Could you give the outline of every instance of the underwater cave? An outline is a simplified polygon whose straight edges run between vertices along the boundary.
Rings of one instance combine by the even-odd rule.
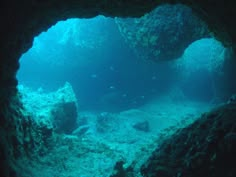
[[[58,2],[48,1],[42,2],[32,1],[13,5],[8,2],[2,3],[3,23],[7,24],[2,29],[1,53],[0,78],[1,85],[0,90],[1,118],[0,137],[1,176],[8,177],[84,176],[119,177],[165,176],[192,177],[203,176],[232,177],[236,175],[235,165],[236,131],[235,119],[236,117],[235,48],[234,22],[230,21],[234,14],[231,3],[216,1],[214,5],[206,2],[191,3],[183,1],[179,4],[164,4],[160,1],[144,2],[105,2]],[[22,12],[16,17],[16,12]]]

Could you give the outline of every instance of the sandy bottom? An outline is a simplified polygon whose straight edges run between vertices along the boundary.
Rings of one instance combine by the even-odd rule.
[[[169,136],[178,128],[184,127],[202,115],[202,113],[209,110],[210,106],[206,103],[192,102],[181,102],[175,103],[169,102],[165,102],[158,100],[160,101],[154,101],[138,109],[132,109],[117,113],[113,113],[105,112],[101,113],[85,112],[80,113],[80,118],[84,120],[84,123],[71,135],[57,135],[57,140],[52,150],[48,154],[35,158],[29,159],[20,159],[22,177],[109,177],[112,173],[115,165],[117,161],[124,161],[124,169],[131,165],[134,169],[135,174],[137,177],[141,176],[139,173],[139,169],[142,164],[150,155],[154,149],[158,147],[158,145],[161,141]],[[147,125],[143,127],[139,127],[138,125]]]

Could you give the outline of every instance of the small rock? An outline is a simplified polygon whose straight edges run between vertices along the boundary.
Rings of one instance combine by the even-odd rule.
[[[227,103],[230,104],[236,104],[236,94],[235,94],[231,96]]]
[[[148,132],[150,131],[150,129],[148,121],[142,121],[144,122],[139,122],[133,125],[133,128],[139,131]]]

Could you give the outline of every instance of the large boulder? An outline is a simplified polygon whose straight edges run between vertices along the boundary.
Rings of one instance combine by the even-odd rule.
[[[41,87],[36,91],[35,91],[22,85],[18,86],[20,92],[22,96],[22,101],[25,108],[29,113],[32,117],[35,122],[39,124],[44,124],[53,128],[56,132],[61,133],[65,133],[70,134],[76,128],[77,124],[77,112],[78,108],[77,104],[77,100],[72,87],[68,82],[63,87],[59,89],[55,92],[45,93]]]

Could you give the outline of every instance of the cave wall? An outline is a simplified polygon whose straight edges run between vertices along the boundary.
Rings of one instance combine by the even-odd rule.
[[[120,1],[115,0],[109,1],[104,0],[98,1],[93,0],[85,1],[87,0],[77,1],[72,0],[64,1],[46,0],[42,1],[34,0],[25,0],[21,1],[11,0],[3,0],[0,4],[1,9],[0,13],[1,25],[0,31],[1,39],[0,45],[1,51],[0,56],[1,60],[0,67],[0,78],[1,86],[0,94],[1,102],[4,102],[5,96],[7,94],[15,91],[15,87],[17,83],[15,79],[15,74],[19,66],[18,61],[22,53],[26,52],[32,45],[33,38],[41,32],[46,30],[60,20],[64,20],[71,17],[86,18],[93,17],[99,14],[102,14],[106,16],[118,16],[122,17],[133,16],[140,16],[156,7],[157,5],[168,2],[169,3],[182,3],[193,8],[196,13],[208,24],[211,30],[215,35],[219,39],[227,46],[231,46],[235,49],[236,35],[235,31],[236,27],[234,20],[236,16],[236,12],[234,9],[234,1],[232,0],[223,1],[219,0],[214,1],[210,0],[154,0],[144,1],[140,0]]]
[[[217,38],[221,40],[225,45],[230,46],[234,49],[236,42],[236,35],[235,31],[236,27],[234,20],[236,16],[235,6],[233,0],[222,1],[222,0],[162,0],[132,0],[128,1],[118,0],[102,0],[98,1],[92,0],[80,0],[82,1],[69,0],[65,1],[61,0],[24,0],[20,1],[14,0],[4,0],[0,2],[0,16],[1,22],[0,35],[1,39],[0,44],[0,135],[1,139],[0,146],[0,162],[1,168],[5,173],[0,174],[5,177],[17,175],[9,167],[10,162],[19,156],[23,150],[21,148],[24,143],[22,143],[27,133],[23,133],[30,124],[27,119],[23,122],[19,122],[19,119],[22,115],[20,108],[20,104],[16,89],[17,81],[15,77],[19,65],[18,61],[22,53],[26,52],[32,45],[33,38],[41,32],[46,30],[60,20],[64,20],[68,18],[76,17],[81,18],[87,18],[102,14],[106,16],[118,16],[122,17],[133,16],[140,16],[156,7],[158,5],[165,2],[172,3],[180,2],[193,8],[196,13],[208,24],[210,28]]]
[[[172,137],[168,138],[157,148],[146,162],[142,165],[141,172],[144,177],[175,177],[197,177],[201,176],[214,177],[233,177],[236,173],[236,161],[235,157],[236,153],[236,125],[235,121],[236,113],[236,107],[235,100],[231,100],[233,101],[214,109],[210,112],[204,114],[192,124],[184,128],[178,130]]]
[[[0,3],[1,10],[0,15],[1,23],[1,40],[0,45],[1,51],[0,56],[1,60],[0,69],[0,81],[2,86],[0,92],[1,103],[6,98],[5,95],[12,92],[14,93],[17,82],[15,79],[15,74],[19,66],[18,61],[22,53],[26,52],[32,45],[33,38],[41,32],[46,30],[60,20],[64,20],[71,17],[86,18],[93,17],[99,14],[102,14],[106,16],[118,16],[122,17],[133,16],[140,16],[156,7],[157,5],[168,2],[169,3],[182,3],[192,7],[197,14],[208,24],[212,32],[214,32],[215,36],[222,41],[225,45],[234,47],[236,40],[236,35],[234,32],[236,28],[234,21],[236,16],[236,12],[234,9],[234,0],[222,1],[218,0],[216,1],[178,0],[154,0],[144,1],[140,0],[122,1],[113,0],[109,2],[105,0],[98,1],[90,0],[76,1],[72,0],[64,1],[46,0],[42,1],[34,0],[26,0],[22,1],[10,0],[5,0]]]
[[[194,14],[193,15],[192,9],[181,4],[171,5],[167,4],[163,4],[147,14],[141,17],[137,18],[128,19],[120,18],[116,18],[116,23],[118,27],[121,34],[129,46],[139,59],[156,61],[157,62],[170,60],[174,60],[181,57],[188,46],[193,42],[199,39],[211,37],[209,30],[204,22],[200,19]]]
[[[8,98],[4,96],[9,93],[15,92],[15,87],[17,83],[15,79],[15,74],[19,66],[18,61],[22,53],[26,52],[32,45],[33,38],[41,32],[46,30],[60,20],[64,20],[68,18],[76,17],[81,18],[89,18],[101,14],[108,16],[139,16],[155,7],[157,3],[156,1],[151,1],[147,3],[143,2],[140,0],[134,2],[130,1],[125,2],[121,1],[99,1],[90,0],[76,1],[72,0],[66,1],[53,1],[55,0],[47,1],[27,0],[21,1],[8,0],[4,1],[1,1],[0,5],[1,9],[0,13],[1,25],[1,33],[0,31],[1,39],[0,45],[1,51],[0,56],[1,60],[0,71],[0,79],[1,87],[0,94],[1,102]]]

